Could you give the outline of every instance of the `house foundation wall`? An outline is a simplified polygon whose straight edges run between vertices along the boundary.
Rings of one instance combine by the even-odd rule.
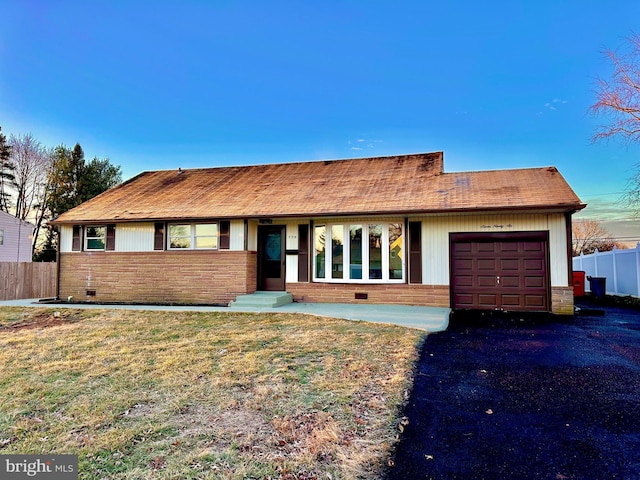
[[[449,307],[449,287],[412,284],[346,284],[324,283],[287,283],[287,291],[293,295],[295,301],[315,303],[396,304]],[[355,298],[365,295],[367,299]]]
[[[371,284],[367,285],[357,284],[309,283],[287,283],[287,291],[293,295],[295,301],[317,303],[394,304],[445,307],[450,307],[450,291],[449,286],[435,285],[391,284]],[[574,306],[573,287],[552,287],[552,313],[563,315],[573,315]],[[355,298],[364,296],[367,298]]]
[[[214,304],[227,304],[240,294],[253,293],[256,289],[256,252],[238,251],[188,251],[172,252],[159,252],[133,253],[101,252],[60,253],[59,297],[65,301],[71,296],[75,301],[143,303]]]

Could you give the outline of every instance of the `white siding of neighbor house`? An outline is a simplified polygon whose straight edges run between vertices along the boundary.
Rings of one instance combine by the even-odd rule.
[[[441,216],[417,218],[411,218],[412,221],[422,220],[422,251],[423,283],[430,285],[449,285],[449,233],[475,232],[488,233],[498,232],[502,233],[528,231],[549,231],[550,267],[551,286],[568,286],[568,267],[565,220],[564,215],[560,214],[533,214]]]
[[[5,262],[31,262],[32,258],[31,250],[34,226],[11,215],[4,212],[0,212],[0,228],[3,232],[3,241],[0,247],[0,261]]]

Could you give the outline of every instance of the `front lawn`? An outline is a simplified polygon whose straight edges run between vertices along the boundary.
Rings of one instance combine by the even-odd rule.
[[[424,332],[395,326],[297,315],[273,314],[162,312],[107,310],[0,308],[0,454],[78,453],[80,479],[223,479],[266,478],[298,479],[377,478],[385,467],[398,432],[400,410],[412,380],[412,369]]]

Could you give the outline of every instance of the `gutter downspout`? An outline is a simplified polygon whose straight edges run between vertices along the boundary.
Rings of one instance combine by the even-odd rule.
[[[58,226],[55,226],[54,228],[56,235],[56,265],[57,263],[56,270],[56,290],[55,292],[56,300],[60,300],[60,274],[61,270],[60,265],[60,231]]]

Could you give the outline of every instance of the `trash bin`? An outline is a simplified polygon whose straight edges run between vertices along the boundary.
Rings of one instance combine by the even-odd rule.
[[[585,294],[585,271],[573,271],[573,281],[574,297],[583,297]]]
[[[591,290],[592,294],[595,298],[604,298],[606,291],[606,277],[594,277],[588,276],[587,279],[590,283]]]

